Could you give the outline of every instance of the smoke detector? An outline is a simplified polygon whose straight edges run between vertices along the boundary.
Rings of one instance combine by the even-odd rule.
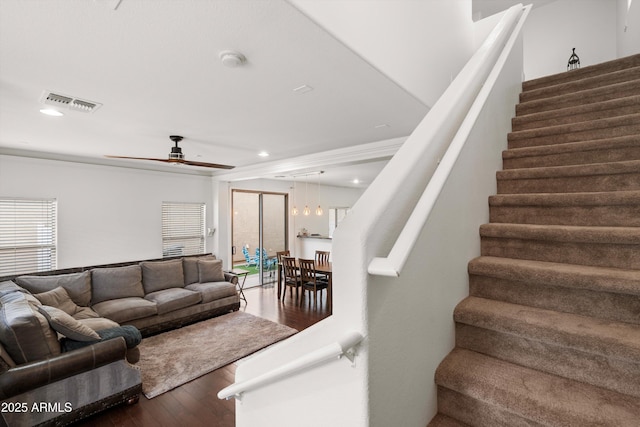
[[[227,67],[234,68],[243,65],[246,61],[246,57],[242,54],[238,52],[229,50],[226,50],[219,53],[220,59],[223,65]]]
[[[71,110],[89,113],[93,112],[102,106],[102,104],[71,96],[52,92],[45,90],[40,97],[40,101],[42,104],[54,106],[60,108],[65,108]]]

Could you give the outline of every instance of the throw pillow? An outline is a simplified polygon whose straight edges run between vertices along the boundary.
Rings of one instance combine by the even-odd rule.
[[[145,261],[140,263],[142,271],[142,283],[146,294],[161,290],[173,288],[180,288],[184,287],[184,279],[182,259],[164,261]]]
[[[183,263],[184,281],[185,286],[195,283],[198,283],[199,279],[198,266],[197,262],[201,259],[210,260],[215,260],[216,256],[212,254],[210,255],[185,257],[182,259]]]
[[[74,316],[80,307],[73,302],[65,288],[60,286],[50,291],[33,295],[44,305],[47,306],[55,307],[72,316]]]
[[[97,331],[97,333],[100,337],[100,341],[103,341],[121,336],[125,339],[126,345],[128,349],[134,348],[141,342],[142,338],[141,334],[137,328],[131,325],[124,325]],[[66,338],[61,341],[62,351],[65,352],[81,348],[92,344],[91,342],[81,341]]]
[[[100,336],[90,328],[84,325],[63,311],[54,307],[46,306],[38,306],[38,310],[42,313],[54,330],[66,337],[79,341],[87,341],[94,342],[99,340]]]
[[[217,282],[225,281],[224,274],[222,268],[222,260],[206,260],[200,259],[198,261],[199,281],[200,283]]]

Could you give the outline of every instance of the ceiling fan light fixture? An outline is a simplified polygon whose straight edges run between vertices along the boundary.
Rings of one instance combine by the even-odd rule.
[[[242,65],[246,62],[246,57],[241,53],[234,51],[226,50],[219,53],[219,57],[223,65],[230,68],[234,68],[238,67]]]
[[[170,161],[173,160],[183,160],[184,158],[181,147],[178,146],[178,143],[184,138],[181,136],[174,135],[170,136],[170,138],[175,144],[175,146],[171,148],[171,152],[169,153],[168,158]]]

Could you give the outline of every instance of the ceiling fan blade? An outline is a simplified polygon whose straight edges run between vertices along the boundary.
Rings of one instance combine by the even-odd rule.
[[[115,156],[107,155],[104,157],[113,158],[124,159],[143,160],[147,160],[158,161],[168,163],[175,163],[188,165],[193,166],[213,168],[226,169],[233,169],[234,166],[225,165],[221,164],[217,164],[202,162],[192,161],[181,159],[169,159],[147,158],[134,157],[122,156]]]
[[[104,157],[111,158],[127,159],[142,160],[150,160],[164,162],[177,162],[174,160],[165,159],[151,158],[129,157],[125,156],[117,156],[107,155]]]
[[[186,160],[182,160],[181,164],[182,163],[187,165],[205,167],[211,168],[228,169],[232,169],[235,167],[233,166],[226,165],[220,164],[216,164],[203,162],[199,162]]]

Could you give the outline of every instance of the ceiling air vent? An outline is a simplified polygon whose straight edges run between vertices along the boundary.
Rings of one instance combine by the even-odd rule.
[[[72,110],[90,113],[98,109],[102,104],[65,95],[55,93],[48,91],[44,91],[41,97],[40,101],[45,104],[67,109]]]

